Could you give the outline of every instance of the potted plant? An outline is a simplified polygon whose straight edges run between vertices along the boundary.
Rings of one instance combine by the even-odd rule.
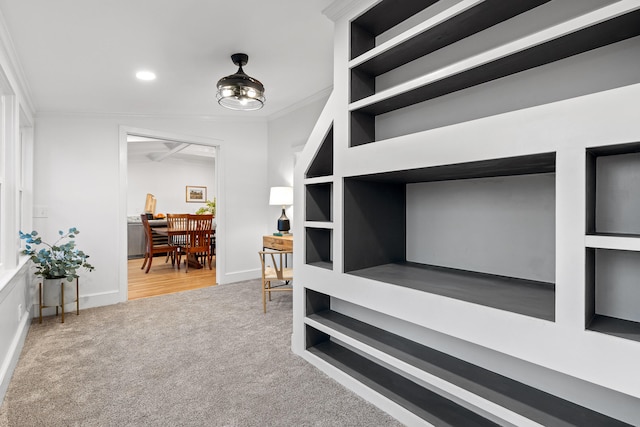
[[[200,215],[201,214],[212,214],[215,218],[216,208],[216,200],[215,197],[213,201],[206,200],[205,202],[206,206],[204,207],[199,208],[195,213]]]
[[[72,282],[78,277],[78,272],[81,268],[91,272],[95,268],[87,262],[88,255],[75,247],[75,237],[80,231],[73,227],[66,232],[59,231],[59,238],[52,244],[43,241],[36,230],[29,233],[19,232],[20,239],[25,240],[26,244],[22,253],[29,256],[35,267],[35,274],[43,278],[45,282],[52,280],[58,281],[64,279],[68,282]],[[44,306],[60,305],[59,287],[44,285]],[[68,286],[71,293],[76,294],[72,286]],[[37,249],[40,244],[44,247]],[[65,286],[65,294],[67,291],[67,286]],[[52,288],[49,292],[48,288]]]

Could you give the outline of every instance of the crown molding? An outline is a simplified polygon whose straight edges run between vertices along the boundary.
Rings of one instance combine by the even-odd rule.
[[[372,2],[372,0],[336,0],[322,11],[323,14],[333,21],[336,22],[346,16],[353,16],[354,13],[362,11],[370,7],[378,1]]]
[[[265,123],[269,120],[265,117],[253,117],[225,116],[189,114],[146,114],[119,112],[103,112],[99,113],[95,112],[51,111],[41,111],[36,114],[36,118],[51,118],[80,117],[100,119],[129,119],[133,118],[146,119],[181,120],[190,120],[216,122],[232,122],[245,123],[250,122],[261,123]]]

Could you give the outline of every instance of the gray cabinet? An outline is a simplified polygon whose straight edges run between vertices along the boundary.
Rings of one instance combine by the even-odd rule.
[[[145,245],[144,229],[142,223],[128,223],[128,259],[136,258],[140,258],[144,256],[144,243]]]

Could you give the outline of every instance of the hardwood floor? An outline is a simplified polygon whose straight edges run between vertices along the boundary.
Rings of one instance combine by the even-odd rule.
[[[172,266],[170,261],[165,264],[165,256],[156,256],[153,260],[152,266],[149,273],[145,274],[141,267],[144,259],[134,259],[128,260],[128,299],[130,300],[179,292],[216,285],[215,257],[213,258],[212,271],[207,268],[197,269],[190,268],[188,273],[186,273],[183,265],[179,270]]]

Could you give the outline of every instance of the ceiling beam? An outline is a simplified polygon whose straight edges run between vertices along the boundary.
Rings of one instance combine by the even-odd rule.
[[[186,143],[181,143],[169,151],[164,153],[151,153],[147,156],[152,160],[158,162],[162,161],[167,158],[174,154],[179,152],[190,146],[192,144]]]

